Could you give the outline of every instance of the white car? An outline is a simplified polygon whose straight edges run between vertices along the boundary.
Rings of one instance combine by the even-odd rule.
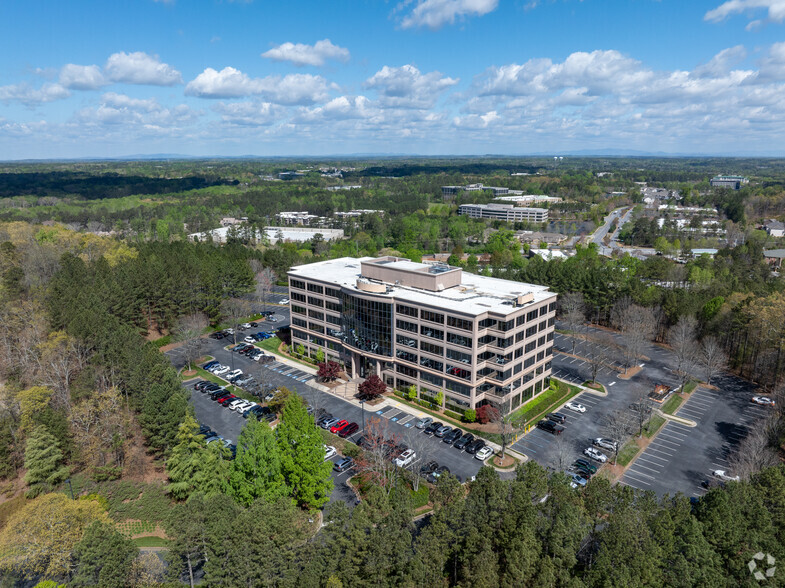
[[[476,453],[474,457],[479,460],[483,461],[490,457],[494,452],[491,447],[486,445]]]
[[[740,482],[740,476],[731,476],[724,470],[714,470],[712,473],[713,476],[725,482],[733,481]]]
[[[755,396],[750,400],[754,403],[764,406],[770,406],[772,407],[776,405],[776,401],[770,397],[764,396]]]
[[[404,467],[412,463],[416,459],[416,455],[415,451],[411,449],[407,449],[395,460],[395,464],[399,467]]]
[[[241,414],[245,412],[247,410],[255,405],[255,402],[245,401],[244,402],[236,406],[234,410]]]
[[[289,298],[282,298],[279,303],[282,304],[289,304],[290,300]]]
[[[230,409],[231,410],[236,410],[238,406],[240,406],[246,403],[246,401],[242,399],[237,399],[232,401],[226,406],[226,407]]]
[[[250,323],[244,323],[240,325],[240,329],[244,330],[252,328]]]
[[[214,368],[212,372],[216,375],[221,375],[225,374],[230,371],[231,368],[227,366],[223,365]]]
[[[607,460],[607,456],[598,450],[592,447],[589,447],[584,450],[584,455],[601,463],[605,463]]]
[[[594,445],[610,451],[616,451],[618,446],[617,442],[611,439],[603,438],[596,438],[592,441]]]
[[[243,373],[241,369],[234,369],[236,370],[230,372],[226,374],[225,379],[230,380],[234,377],[239,376]]]
[[[234,329],[232,328],[228,328],[224,330],[225,333],[229,335],[233,335],[234,333]]]
[[[258,362],[261,358],[265,356],[266,354],[260,350],[253,354],[252,359]]]
[[[565,404],[564,407],[570,410],[577,412],[582,413],[586,412],[586,408],[584,405],[574,402],[570,401]]]
[[[253,344],[256,343],[256,339],[250,336],[248,336],[244,338],[244,342],[249,344]]]
[[[331,458],[337,454],[337,451],[335,447],[331,446],[324,445],[325,455],[325,460],[327,460]]]

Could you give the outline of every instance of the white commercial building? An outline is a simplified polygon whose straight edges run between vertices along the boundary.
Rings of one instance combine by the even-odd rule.
[[[548,210],[541,208],[518,207],[508,204],[498,204],[492,203],[487,205],[477,204],[464,204],[459,207],[458,214],[468,216],[472,218],[478,218],[500,220],[511,222],[523,222],[540,223],[548,221]]]

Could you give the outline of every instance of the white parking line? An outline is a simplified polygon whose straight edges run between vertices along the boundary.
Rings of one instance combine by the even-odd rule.
[[[646,469],[656,474],[657,474],[661,471],[660,469],[656,469],[656,470],[647,466],[645,466],[639,463],[640,459],[640,457],[635,463],[634,467],[637,468],[641,468]],[[634,468],[630,468],[631,470]]]
[[[624,474],[626,475],[623,477],[628,477],[635,481],[646,485],[649,486],[651,485],[649,481],[644,480],[636,478],[635,476],[631,475],[629,471],[628,472]]]
[[[665,458],[649,454],[645,451],[638,459],[642,459],[644,455],[646,458],[655,459],[664,462],[664,464],[659,464],[657,465],[662,465],[666,464],[670,462],[670,460]]]
[[[669,436],[673,436],[682,441],[686,439],[688,435],[671,430],[666,427],[660,435]]]
[[[642,455],[636,460],[636,463],[642,461],[658,467],[661,468],[669,462],[664,460],[665,462],[664,464],[651,461]],[[660,470],[662,469],[658,470],[656,471],[662,471]]]
[[[676,453],[675,452],[671,452],[663,451],[654,447],[650,445],[646,450],[647,451],[652,451],[663,454],[664,455],[672,456]]]
[[[617,381],[615,381],[611,383],[610,382],[609,387],[614,385],[616,382]]]
[[[660,446],[659,444],[665,444],[672,445],[674,449],[679,449],[677,448],[681,447],[681,443],[665,439],[659,438],[658,436],[658,439],[651,445]],[[671,448],[666,446],[667,447],[664,448],[669,449]]]

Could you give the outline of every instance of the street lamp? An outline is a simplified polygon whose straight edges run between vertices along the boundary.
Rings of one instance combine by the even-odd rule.
[[[364,406],[365,400],[360,400],[361,407],[362,411],[362,427],[363,431],[365,430],[364,419]]]

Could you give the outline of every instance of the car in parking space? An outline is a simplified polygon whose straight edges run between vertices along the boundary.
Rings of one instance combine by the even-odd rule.
[[[231,381],[237,378],[243,374],[242,370],[240,369],[236,369],[232,371],[231,371],[224,376],[224,379]]]
[[[346,471],[354,466],[354,462],[352,458],[346,457],[333,465],[333,470],[336,472],[341,473]]]
[[[469,444],[475,441],[473,434],[469,433],[465,433],[462,437],[455,441],[454,441],[453,445],[456,449],[463,450]]]
[[[439,465],[436,461],[431,460],[425,463],[421,466],[419,471],[421,476],[426,477],[434,472],[438,469]]]
[[[269,316],[267,320],[271,322],[278,322],[278,319],[275,317],[273,316]]]
[[[208,444],[209,444],[215,441],[219,441],[220,439],[221,438],[217,435],[215,434],[211,436],[205,438],[205,443]]]
[[[536,426],[538,428],[554,435],[560,435],[564,431],[564,427],[553,422],[549,420],[543,419],[538,422]]]
[[[580,467],[576,465],[572,465],[566,472],[570,475],[577,475],[586,480],[591,480],[592,475],[589,471],[584,468]]]
[[[724,482],[734,481],[736,482],[740,481],[740,477],[738,475],[732,476],[725,470],[715,470],[711,473],[714,477]]]
[[[217,331],[210,334],[209,337],[216,340],[219,340],[225,337],[224,333],[220,331]]]
[[[592,442],[595,446],[611,451],[616,451],[618,446],[617,442],[611,439],[603,438],[595,438]]]
[[[252,327],[251,323],[245,322],[247,323],[242,323],[239,328],[242,330],[246,330]]]
[[[575,459],[574,465],[587,469],[593,476],[597,471],[597,467],[589,461],[582,458]]]
[[[325,453],[325,460],[327,460],[331,458],[337,454],[337,451],[335,447],[331,446],[324,445]]]
[[[571,410],[575,412],[584,413],[586,412],[586,407],[579,403],[571,401],[565,403],[564,408]]]
[[[253,346],[246,343],[241,343],[232,348],[232,351],[236,353],[240,353],[247,349],[248,349]]]
[[[443,437],[443,442],[449,445],[453,444],[456,441],[462,437],[463,433],[461,429],[457,427]]]
[[[245,400],[244,400],[242,404],[238,405],[234,408],[235,411],[241,414],[242,414],[249,409],[256,405],[255,403]]]
[[[324,421],[334,418],[332,414],[327,412],[323,412],[323,414],[317,419],[316,424],[321,427],[324,422]]]
[[[415,423],[415,427],[418,429],[424,429],[429,426],[433,422],[433,418],[429,417],[424,417],[420,419]]]
[[[438,438],[442,438],[448,433],[452,432],[453,428],[449,426],[445,425],[441,427],[440,427],[433,432],[434,436]]]
[[[340,419],[338,418],[333,417],[322,422],[321,427],[326,430],[328,430],[334,425],[339,422]]]
[[[235,398],[235,399],[229,402],[223,405],[231,410],[234,410],[239,406],[245,403],[246,401],[240,398]]]
[[[278,391],[274,390],[269,392],[264,396],[264,402],[269,402],[273,400],[277,392]]]
[[[355,422],[351,422],[338,433],[339,437],[344,438],[344,439],[356,433],[359,429],[359,425]]]
[[[230,395],[231,393],[227,390],[223,388],[214,391],[210,393],[210,396],[213,401],[217,401],[226,396]]]
[[[400,467],[404,467],[412,463],[416,458],[416,452],[412,449],[408,449],[403,452],[396,458],[394,462],[396,466]]]
[[[571,479],[570,486],[575,489],[585,487],[587,483],[587,480],[577,474],[572,474]]]
[[[225,407],[229,406],[229,404],[238,399],[237,398],[236,396],[230,393],[229,395],[225,396],[222,397],[217,400],[218,403]]]
[[[227,366],[222,365],[222,366],[213,369],[213,373],[216,375],[222,375],[230,371],[231,368]]]
[[[202,365],[202,369],[208,370],[213,367],[220,364],[220,362],[216,360],[212,360]]]
[[[438,422],[433,422],[425,428],[423,432],[427,435],[431,435],[435,433],[438,429],[442,427],[443,425],[442,423],[437,421]]]
[[[467,445],[465,449],[466,453],[471,455],[475,454],[485,446],[485,442],[481,439],[476,439],[472,443]]]
[[[770,397],[764,396],[753,396],[751,400],[753,403],[764,406],[768,406],[772,407],[776,405],[776,401]]]
[[[244,339],[244,342],[248,344],[252,344],[256,342],[256,340],[254,337],[250,336],[246,336]]]
[[[440,466],[426,478],[428,482],[434,484],[437,482],[438,478],[445,474],[450,474],[450,469],[445,465]]]
[[[565,414],[558,412],[554,412],[546,415],[547,419],[553,422],[561,425],[565,424],[567,420],[567,416]]]
[[[349,423],[346,419],[341,419],[331,426],[330,427],[330,432],[336,434],[341,431],[344,427],[348,425]]]
[[[494,453],[493,449],[489,446],[486,445],[476,452],[475,459],[483,461],[489,458]]]
[[[279,302],[279,304],[289,304],[290,300],[288,297],[283,297]]]
[[[607,456],[603,453],[593,447],[589,447],[583,450],[583,454],[592,459],[601,463],[605,463],[607,460]]]

